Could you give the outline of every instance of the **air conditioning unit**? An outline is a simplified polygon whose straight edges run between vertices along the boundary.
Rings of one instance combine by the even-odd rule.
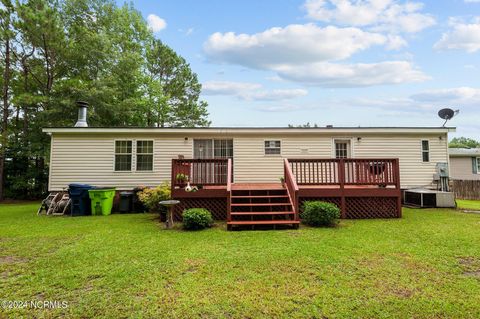
[[[404,204],[412,206],[427,208],[455,208],[455,198],[453,192],[445,192],[436,190],[426,189],[409,189],[404,191]]]

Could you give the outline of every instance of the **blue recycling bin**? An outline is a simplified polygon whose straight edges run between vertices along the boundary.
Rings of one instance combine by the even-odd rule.
[[[80,216],[91,215],[91,204],[89,196],[88,190],[96,188],[92,185],[84,184],[69,184],[69,195],[72,202],[71,207],[71,216]]]

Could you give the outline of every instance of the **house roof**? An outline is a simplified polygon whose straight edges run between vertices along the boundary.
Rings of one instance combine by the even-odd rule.
[[[449,148],[449,155],[452,157],[469,157],[480,156],[480,148]]]
[[[48,128],[44,128],[42,132],[49,133],[179,133],[192,133],[221,134],[236,133],[248,134],[263,133],[295,134],[314,133],[348,133],[352,134],[359,133],[384,133],[388,134],[397,133],[413,134],[418,133],[442,133],[455,132],[457,128],[451,127],[311,127],[307,128],[301,127],[209,127],[183,128],[174,128],[170,127],[166,128],[146,127],[52,127]]]

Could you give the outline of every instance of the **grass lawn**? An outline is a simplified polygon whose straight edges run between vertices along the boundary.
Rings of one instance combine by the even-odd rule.
[[[461,209],[472,210],[476,210],[480,211],[480,200],[456,200],[458,208]]]
[[[36,217],[37,204],[0,205],[0,300],[46,300],[68,301],[68,308],[50,310],[18,309],[0,309],[0,317],[71,318],[192,318],[449,318],[480,318],[480,216],[451,210],[404,210],[404,218],[388,220],[344,220],[337,229],[318,229],[302,227],[298,230],[226,232],[224,223],[202,232],[167,231],[149,214],[114,215],[106,217]]]

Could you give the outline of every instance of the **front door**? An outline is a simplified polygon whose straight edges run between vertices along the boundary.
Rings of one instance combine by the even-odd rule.
[[[229,158],[233,159],[233,139],[194,139],[194,159],[210,159],[212,158],[217,159]]]
[[[194,158],[197,159],[208,159],[213,158],[213,140],[209,139],[194,139]]]

